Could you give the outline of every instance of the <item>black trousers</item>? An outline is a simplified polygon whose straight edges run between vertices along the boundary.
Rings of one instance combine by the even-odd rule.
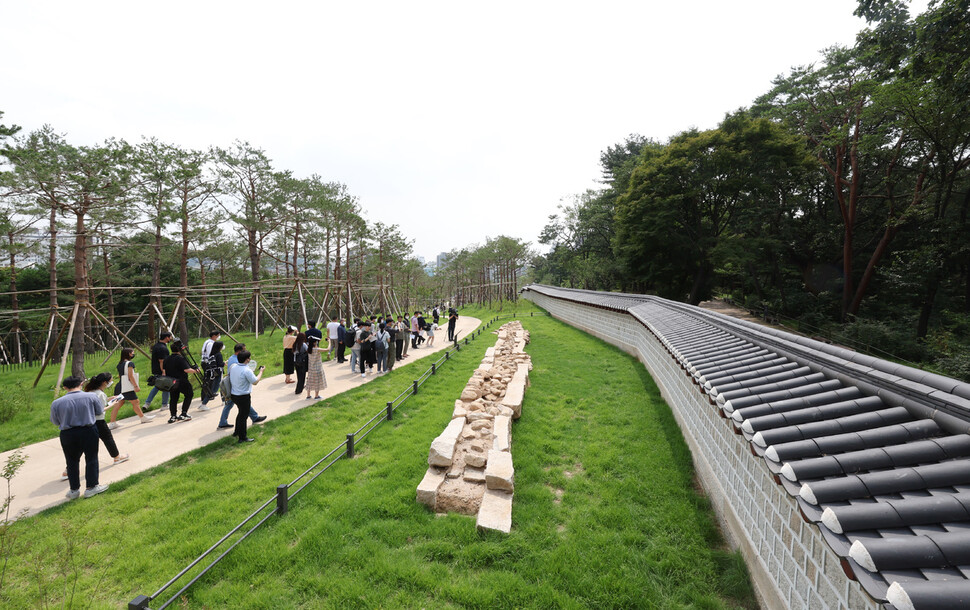
[[[402,353],[404,345],[404,339],[397,339],[395,342],[395,359],[399,361],[402,359]]]
[[[345,351],[346,347],[343,342],[339,342],[337,349],[336,355],[338,364],[345,362]]]
[[[77,427],[60,431],[60,441],[66,462],[66,469],[71,490],[80,490],[80,459],[83,454],[85,460],[85,479],[87,488],[93,488],[99,484],[99,467],[98,460],[99,438],[96,425]]]
[[[448,339],[449,343],[454,341],[455,328],[455,324],[453,321],[448,323]]]
[[[358,357],[361,373],[365,374],[365,365],[369,365],[372,369],[376,362],[375,351],[373,347],[370,343],[361,344],[361,349],[360,356]]]
[[[120,453],[114,440],[111,432],[107,424],[104,420],[96,420],[96,424],[98,435],[108,451],[109,455],[113,458],[117,457]]]
[[[179,379],[178,383],[171,389],[169,407],[171,416],[174,417],[177,415],[177,407],[180,393],[184,397],[181,410],[181,415],[188,414],[189,406],[194,396],[191,381],[187,379]]]
[[[231,395],[233,403],[237,408],[238,412],[236,418],[234,434],[239,440],[245,440],[247,437],[247,420],[250,414],[251,404],[251,394],[241,395],[236,395]]]
[[[296,383],[295,394],[301,394],[305,386],[306,379],[307,375],[307,369],[302,369],[299,367],[295,367]]]

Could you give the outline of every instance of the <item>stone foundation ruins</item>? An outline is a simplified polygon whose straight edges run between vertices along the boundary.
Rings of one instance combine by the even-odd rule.
[[[442,433],[432,442],[429,454],[429,469],[417,489],[417,500],[438,513],[455,512],[468,515],[477,515],[477,527],[508,533],[511,528],[511,511],[514,488],[514,471],[511,453],[511,421],[520,417],[525,388],[529,385],[528,372],[532,369],[531,358],[524,350],[529,341],[529,334],[517,320],[502,326],[497,332],[496,345],[488,349],[484,358],[455,403],[451,421]]]

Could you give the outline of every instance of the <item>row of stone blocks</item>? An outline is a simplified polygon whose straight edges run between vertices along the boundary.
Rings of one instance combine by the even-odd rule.
[[[437,512],[457,512],[477,515],[477,527],[509,533],[511,526],[511,511],[514,488],[514,470],[511,453],[511,421],[520,417],[531,361],[524,350],[529,335],[516,320],[505,325],[498,331],[497,345],[488,349],[484,358],[455,404],[451,421],[442,433],[432,441],[429,453],[429,468],[417,489],[417,500]]]

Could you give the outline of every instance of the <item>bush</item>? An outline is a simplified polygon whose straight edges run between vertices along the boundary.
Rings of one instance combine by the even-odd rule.
[[[17,414],[30,408],[33,399],[31,389],[21,383],[4,388],[0,395],[0,423],[4,423],[14,418]]]

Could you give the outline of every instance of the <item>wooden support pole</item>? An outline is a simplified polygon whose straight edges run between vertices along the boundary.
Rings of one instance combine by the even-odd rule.
[[[59,373],[54,389],[55,398],[58,395],[61,384],[63,380],[67,357],[70,351],[69,346],[71,345],[77,317],[81,304],[77,302],[75,302],[70,321],[68,324],[68,334],[66,339],[65,348],[62,355]]]

